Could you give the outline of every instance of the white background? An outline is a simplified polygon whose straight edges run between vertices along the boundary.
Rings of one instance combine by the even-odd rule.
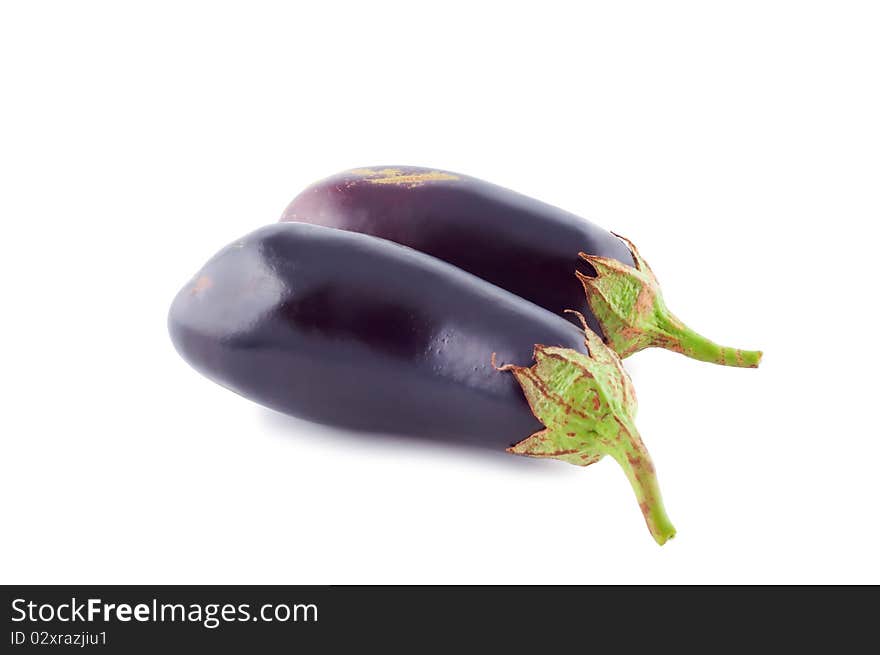
[[[880,435],[875,421],[878,392],[877,223],[880,218],[880,10],[872,2],[460,3],[5,2],[0,11],[0,215],[3,227],[2,412],[0,580],[5,583],[197,583],[880,582]],[[273,414],[203,379],[178,358],[166,334],[166,311],[176,291],[219,247],[276,218],[301,187],[343,168],[413,163],[487,178],[573,211],[634,239],[662,282],[669,306],[693,327],[723,343],[765,349],[759,371],[714,367],[658,350],[627,359],[641,401],[638,426],[654,458],[677,538],[660,549],[649,537],[625,477],[610,459],[587,469],[505,455],[483,455],[399,439],[358,437]]]

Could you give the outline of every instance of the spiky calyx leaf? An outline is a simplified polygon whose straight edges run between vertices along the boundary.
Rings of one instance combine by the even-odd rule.
[[[598,336],[586,327],[585,331],[589,356],[567,348],[536,345],[534,353],[535,364],[530,367],[508,365],[499,369],[511,372],[520,384],[534,414],[546,427],[508,449],[511,453],[529,456],[554,458],[581,466],[592,464],[606,455],[613,457],[624,470],[634,490],[652,537],[661,545],[676,533],[665,512],[653,464],[634,424],[636,398],[630,379],[616,354],[606,347]]]
[[[601,326],[607,345],[623,358],[648,347],[659,347],[681,353],[697,360],[735,367],[757,367],[762,355],[761,351],[748,351],[718,345],[693,331],[667,309],[657,279],[632,242],[620,235],[616,235],[629,245],[636,267],[628,266],[614,259],[579,253],[580,257],[591,265],[596,272],[596,276],[589,276],[577,270],[576,274],[586,293],[589,306]]]

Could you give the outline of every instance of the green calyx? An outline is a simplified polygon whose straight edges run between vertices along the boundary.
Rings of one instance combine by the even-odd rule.
[[[656,277],[631,241],[616,235],[629,245],[636,267],[627,266],[613,259],[580,253],[578,255],[595,269],[596,275],[592,277],[576,271],[586,293],[589,306],[601,326],[607,345],[623,358],[648,347],[659,347],[678,352],[697,360],[735,367],[757,367],[763,354],[759,351],[748,351],[718,345],[690,329],[666,308]]]
[[[633,488],[650,532],[659,545],[676,535],[675,530],[665,512],[653,464],[634,424],[637,402],[631,381],[618,356],[607,347],[597,335],[584,325],[589,356],[567,348],[536,345],[534,355],[536,363],[530,367],[508,365],[499,369],[513,374],[520,385],[534,414],[546,427],[509,448],[508,452],[527,456],[553,458],[586,467],[609,454],[623,469]]]

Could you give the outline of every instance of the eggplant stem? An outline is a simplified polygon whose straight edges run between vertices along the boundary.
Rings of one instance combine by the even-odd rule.
[[[628,442],[626,452],[617,451],[609,453],[620,465],[628,479],[635,494],[647,526],[652,536],[658,544],[662,545],[675,536],[676,531],[665,510],[655,470],[649,456],[636,432],[635,443]]]
[[[727,366],[747,368],[757,368],[763,356],[763,351],[746,350],[720,345],[696,332],[687,326],[671,313],[667,312],[656,316],[655,322],[658,330],[662,335],[657,339],[658,343],[696,360]]]
[[[602,330],[607,345],[622,358],[649,347],[665,348],[698,360],[727,366],[753,368],[758,366],[762,356],[760,351],[743,350],[719,345],[691,330],[668,310],[663,299],[659,284],[650,267],[631,242],[617,234],[629,246],[635,266],[630,266],[613,259],[580,253],[580,257],[591,265],[595,272],[592,276],[576,271],[576,275],[583,286],[588,303]]]
[[[508,452],[524,456],[553,458],[581,466],[589,466],[608,454],[620,465],[631,484],[648,528],[655,541],[661,545],[674,536],[675,531],[665,511],[654,467],[649,454],[635,426],[636,397],[630,379],[617,355],[592,331],[584,329],[588,354],[565,348],[539,345],[535,347],[535,364],[529,367],[508,364],[497,370],[511,372],[521,387],[532,412],[546,427],[508,448]]]

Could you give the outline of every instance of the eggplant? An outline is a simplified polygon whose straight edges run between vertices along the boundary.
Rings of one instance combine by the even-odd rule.
[[[737,367],[757,367],[762,353],[721,346],[694,332],[666,308],[655,275],[631,242],[569,212],[493,184],[461,174],[427,168],[398,166],[354,169],[329,177],[308,187],[289,204],[280,220],[309,223],[367,234],[394,241],[446,261],[553,312],[576,310],[619,356],[626,357],[647,347],[662,347],[702,361]]]
[[[303,223],[279,223],[259,229],[219,251],[176,295],[167,318],[171,338],[180,355],[199,372],[236,393],[278,411],[317,422],[367,432],[386,432],[469,444],[536,457],[549,457],[584,466],[610,454],[623,468],[632,485],[652,535],[661,544],[675,533],[665,512],[651,459],[634,425],[635,393],[618,357],[584,323],[580,327],[452,265],[387,240]]]

